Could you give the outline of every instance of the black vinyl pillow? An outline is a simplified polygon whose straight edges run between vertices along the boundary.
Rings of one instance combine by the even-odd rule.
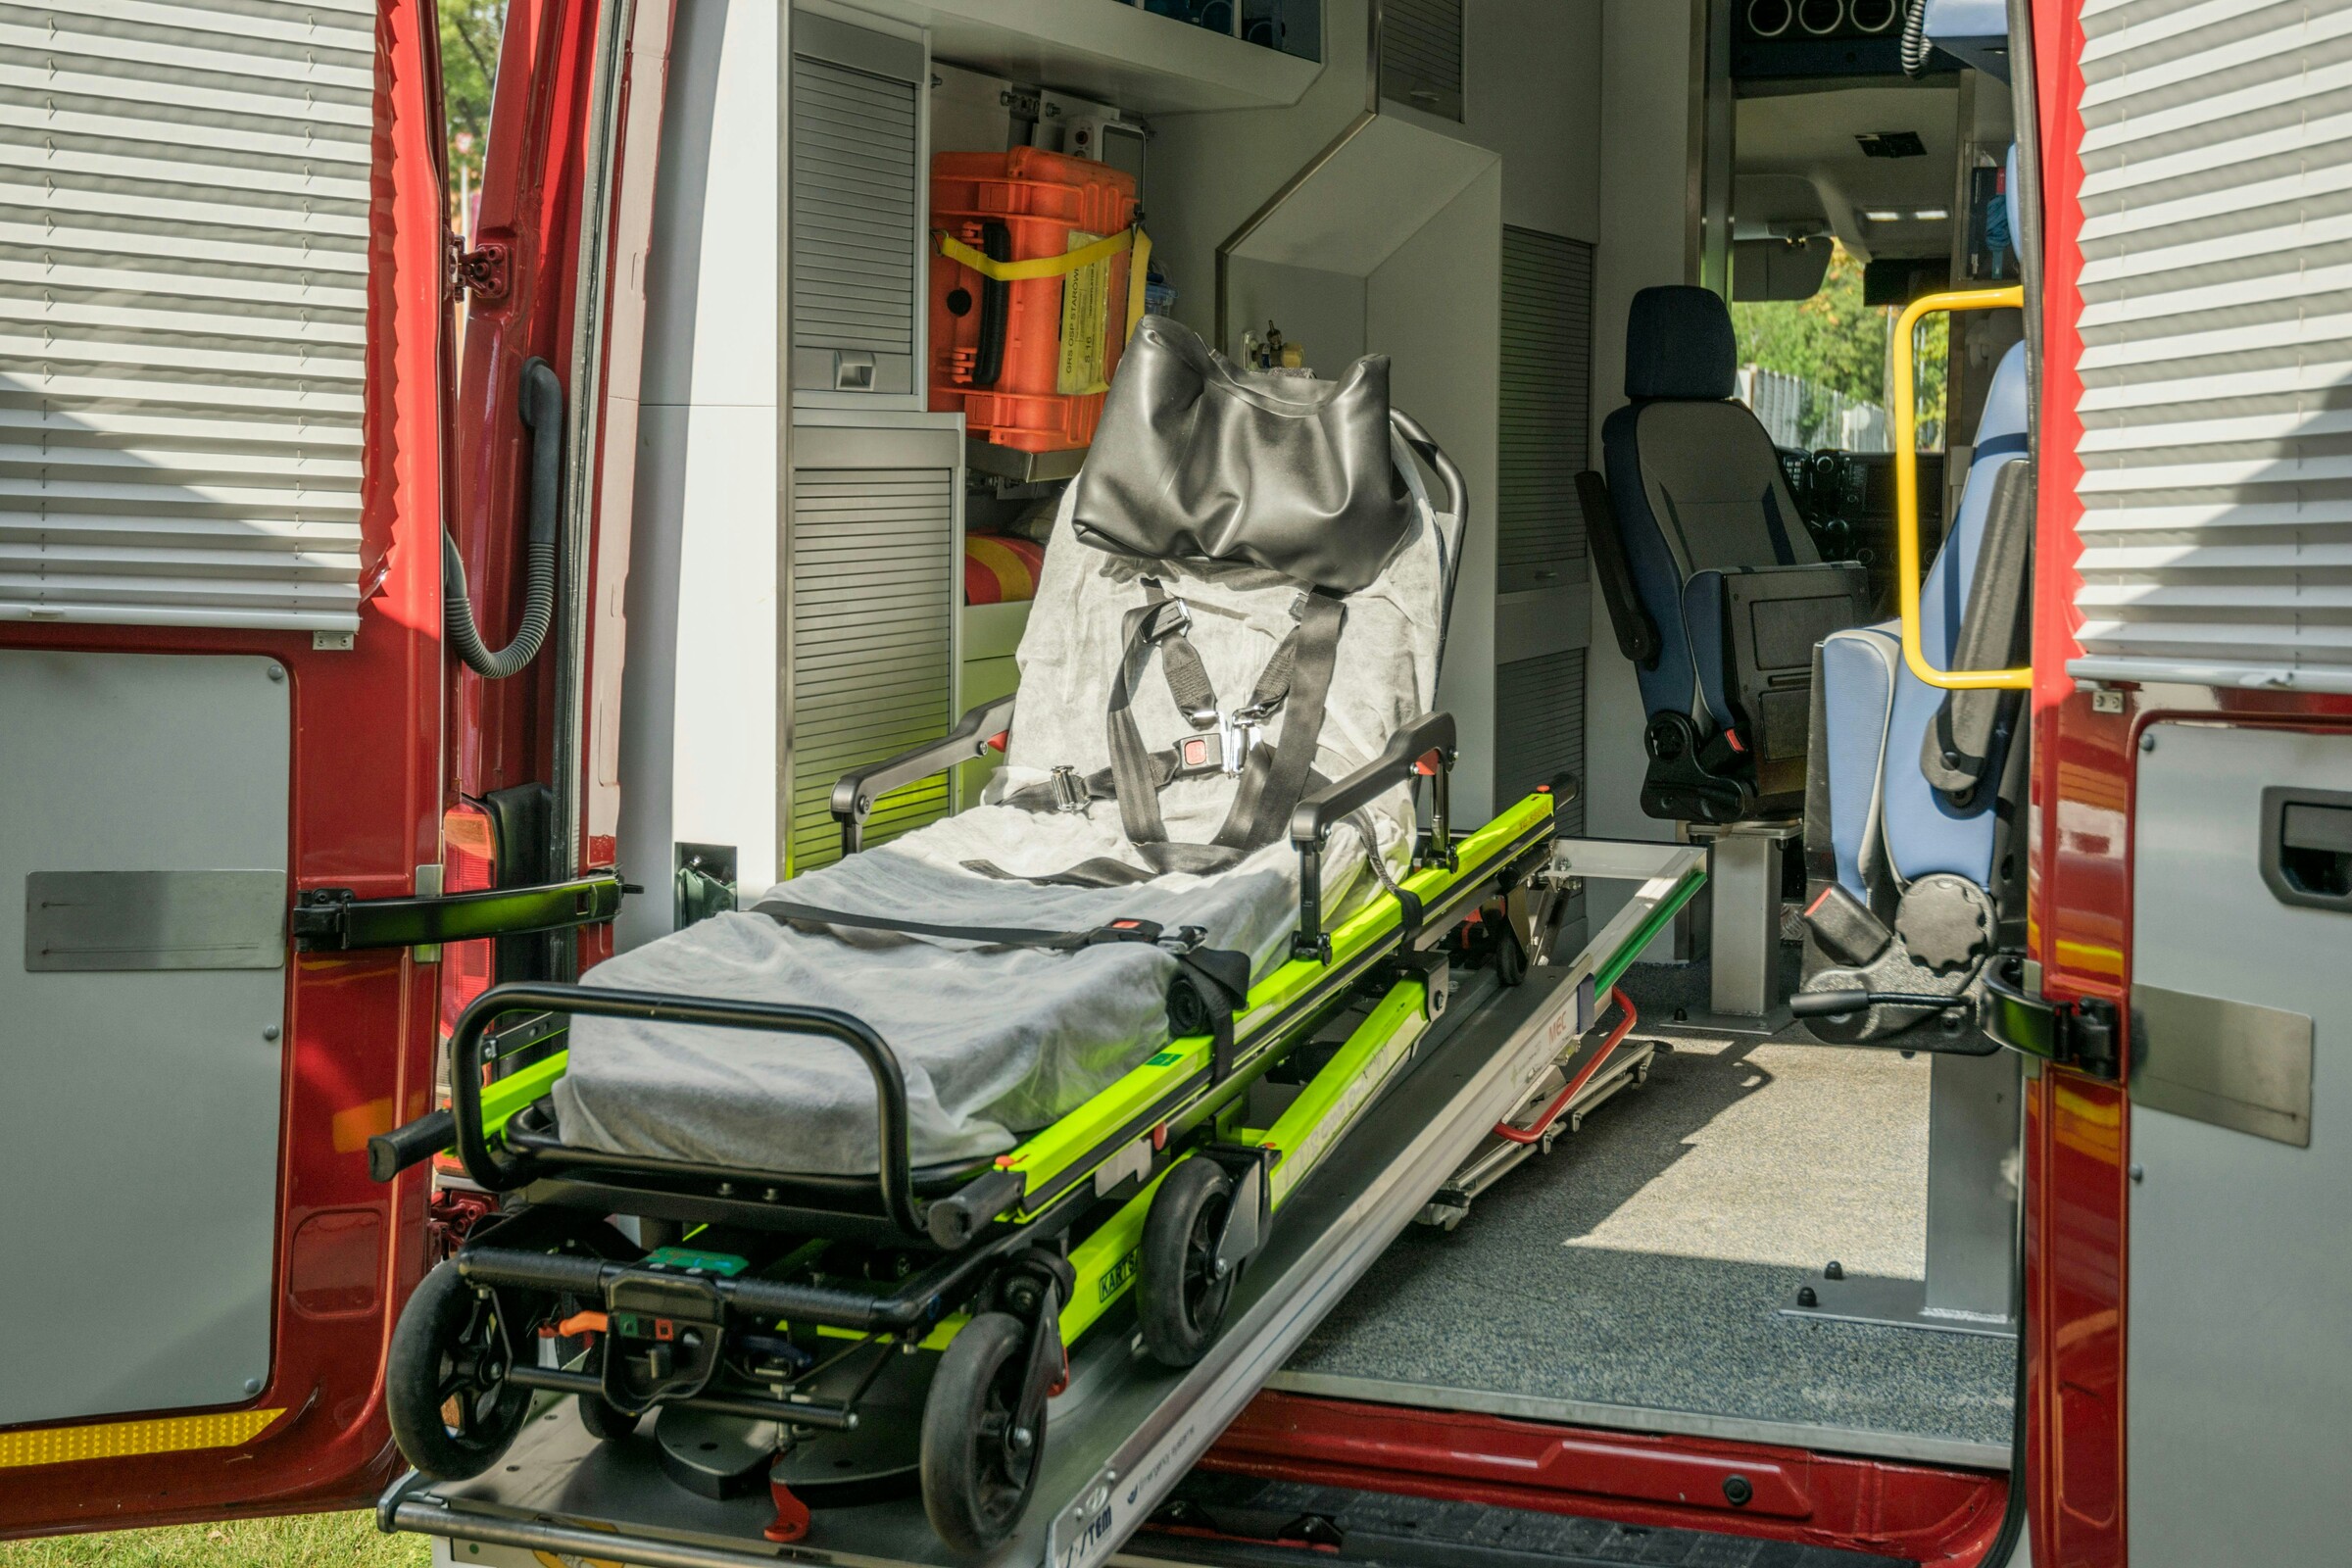
[[[1193,331],[1166,318],[1145,317],[1122,356],[1090,454],[1074,485],[1073,523],[1079,537],[1099,547],[1156,559],[1247,561],[1329,592],[1353,593],[1376,580],[1406,535],[1414,513],[1391,453],[1387,356],[1366,356],[1333,382],[1248,372],[1216,354]]]

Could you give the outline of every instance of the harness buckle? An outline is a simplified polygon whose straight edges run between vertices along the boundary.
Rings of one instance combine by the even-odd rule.
[[[1155,643],[1172,636],[1188,634],[1193,624],[1189,604],[1180,597],[1171,595],[1155,605],[1147,632],[1150,639]]]
[[[1057,811],[1069,813],[1086,811],[1090,799],[1090,790],[1074,766],[1064,764],[1055,766],[1053,770],[1051,781]]]
[[[1222,756],[1222,771],[1228,776],[1238,776],[1245,768],[1263,726],[1263,714],[1254,709],[1242,709],[1230,714],[1220,712],[1217,716]]]

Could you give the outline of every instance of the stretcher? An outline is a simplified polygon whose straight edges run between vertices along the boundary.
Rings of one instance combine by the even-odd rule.
[[[514,1199],[423,1282],[393,1335],[386,1381],[392,1429],[420,1477],[460,1484],[505,1466],[546,1396],[568,1397],[582,1436],[659,1460],[673,1491],[766,1510],[751,1540],[812,1541],[822,1512],[918,1481],[929,1537],[957,1557],[995,1550],[1022,1529],[1041,1476],[1057,1472],[1048,1417],[1076,1405],[1072,1352],[1180,1372],[1208,1360],[1258,1265],[1319,1172],[1367,1160],[1354,1134],[1445,1035],[1458,972],[1497,991],[1523,987],[1550,949],[1550,913],[1568,878],[1546,789],[1462,833],[1447,820],[1453,720],[1430,710],[1466,501],[1458,470],[1415,423],[1388,409],[1379,361],[1319,388],[1239,376],[1174,324],[1145,322],[1088,466],[1065,501],[1022,656],[1023,693],[973,711],[945,739],[845,778],[834,799],[850,852],[883,793],[999,744],[1007,759],[983,807],[773,890],[755,910],[706,921],[592,971],[589,984],[496,986],[466,1010],[451,1041],[454,1143],[471,1180]],[[1610,981],[1703,874],[1687,851],[1644,888],[1542,1027],[1553,1052],[1592,1023],[1595,973]],[[1277,403],[1278,463],[1239,483],[1195,462],[1256,438],[1234,427],[1209,440],[1195,410],[1224,394],[1247,422]],[[939,1001],[995,975],[997,1005],[940,1014]],[[490,1070],[515,1037],[554,1053],[503,1077]],[[390,1524],[426,1519],[390,1498]],[[1323,523],[1271,529],[1266,513]]]
[[[1502,1119],[1519,1113],[1562,1054],[1606,1036],[1592,1003],[1703,885],[1703,848],[1555,838],[1536,882],[1559,889],[1578,876],[1632,878],[1633,897],[1580,954],[1532,968],[1522,986],[1504,988],[1490,967],[1463,971],[1446,1011],[1423,1031],[1390,1091],[1362,1109],[1341,1152],[1288,1192],[1282,1220],[1233,1290],[1223,1332],[1192,1366],[1166,1367],[1139,1350],[1133,1308],[1114,1301],[1071,1348],[1067,1388],[1052,1401],[1054,1436],[1041,1456],[1030,1507],[988,1556],[993,1562],[1098,1568],[1154,1512],[1197,1458]],[[676,1412],[662,1410],[634,1442],[603,1443],[561,1391],[540,1394],[503,1462],[473,1480],[440,1483],[412,1471],[388,1488],[377,1508],[382,1528],[438,1537],[437,1561],[518,1568],[555,1558],[674,1568],[748,1568],[776,1561],[762,1535],[776,1513],[767,1490],[717,1497],[680,1485],[661,1436]],[[947,1565],[970,1560],[943,1544],[911,1489],[859,1491],[863,1469],[848,1487],[804,1486],[812,1521],[795,1549],[801,1559],[844,1564]],[[805,1446],[796,1474],[833,1467],[827,1433]]]

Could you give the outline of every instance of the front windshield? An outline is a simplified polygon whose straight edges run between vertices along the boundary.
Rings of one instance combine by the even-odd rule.
[[[1787,450],[1884,454],[1891,451],[1891,422],[1886,384],[1897,308],[1864,304],[1863,265],[1840,244],[1836,244],[1819,291],[1803,301],[1736,301],[1731,308],[1739,342],[1740,399],[1753,410],[1777,446]],[[1916,357],[1920,451],[1941,451],[1943,444],[1947,318],[1935,314],[1922,322]]]

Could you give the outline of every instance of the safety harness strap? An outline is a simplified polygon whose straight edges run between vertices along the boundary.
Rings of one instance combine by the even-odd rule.
[[[1279,675],[1281,700],[1287,704],[1281,739],[1276,747],[1255,746],[1216,843],[1246,852],[1276,841],[1287,829],[1289,817],[1304,791],[1318,748],[1346,608],[1339,600],[1312,593],[1299,603],[1298,623],[1260,676],[1259,690],[1266,690]]]

